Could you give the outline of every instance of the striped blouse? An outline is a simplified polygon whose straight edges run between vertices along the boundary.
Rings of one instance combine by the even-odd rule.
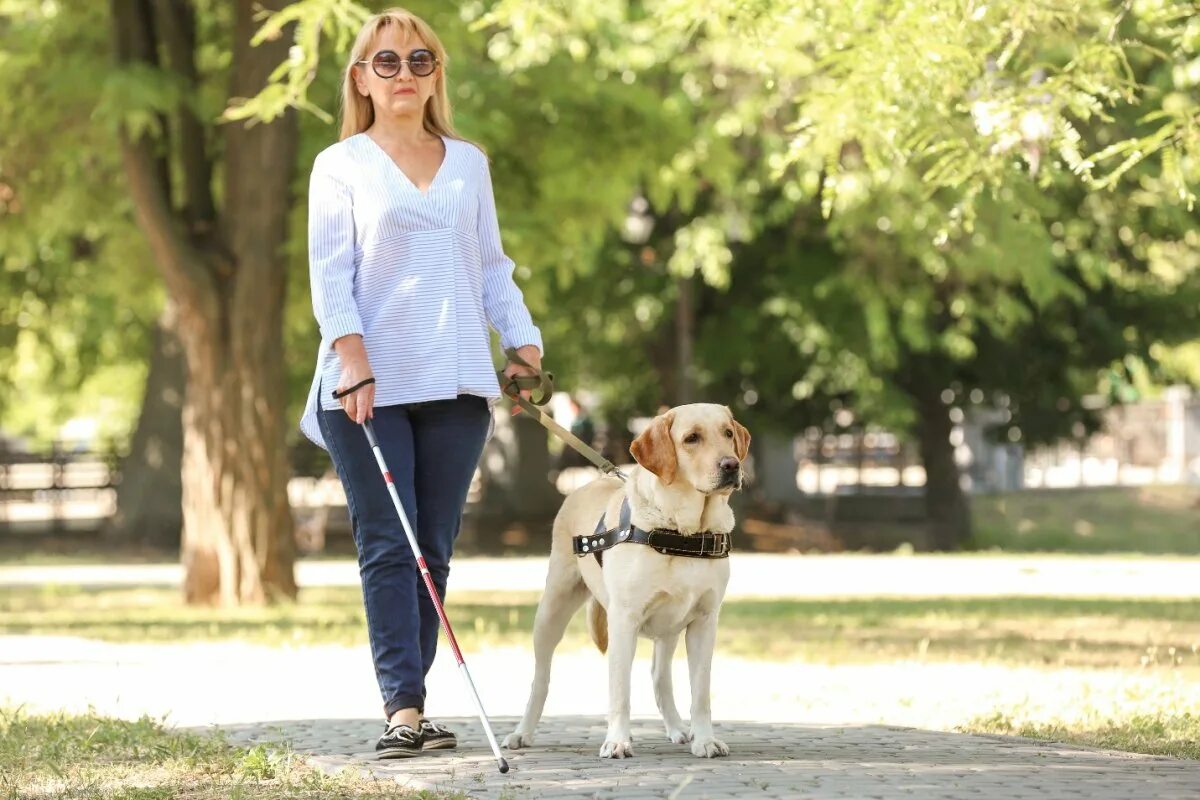
[[[317,409],[341,409],[330,393],[340,380],[341,362],[331,344],[342,335],[361,333],[375,380],[375,406],[381,406],[452,398],[463,393],[485,397],[493,407],[501,396],[491,353],[489,325],[499,331],[502,348],[543,344],[513,277],[514,263],[502,250],[489,167],[484,153],[469,143],[442,136],[446,154],[428,190],[423,194],[375,141],[362,132],[326,148],[315,159],[310,180],[308,238],[312,303],[321,336],[313,382],[299,427],[308,438],[325,448],[316,420]]]

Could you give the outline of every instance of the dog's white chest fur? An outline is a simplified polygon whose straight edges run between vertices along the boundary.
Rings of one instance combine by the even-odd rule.
[[[691,622],[719,610],[729,580],[729,559],[702,559],[663,555],[644,545],[624,544],[606,552],[603,570],[590,558],[580,567],[589,591],[609,614],[622,617],[635,627],[639,635],[655,638],[680,634]]]
[[[713,567],[718,574],[708,574],[708,581],[661,584],[659,588],[647,597],[642,613],[642,620],[638,630],[639,635],[654,639],[677,635],[696,619],[718,612],[728,579],[728,560],[703,565]]]

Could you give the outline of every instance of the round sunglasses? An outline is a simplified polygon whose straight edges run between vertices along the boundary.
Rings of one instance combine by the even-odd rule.
[[[417,49],[410,52],[407,59],[403,59],[395,51],[385,50],[378,52],[369,61],[361,60],[355,63],[362,64],[370,64],[375,74],[384,79],[390,79],[400,73],[403,65],[407,63],[412,74],[418,77],[427,77],[435,71],[438,61],[434,53],[427,49]]]

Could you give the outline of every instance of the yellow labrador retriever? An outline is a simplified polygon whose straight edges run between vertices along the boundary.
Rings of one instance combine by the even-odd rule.
[[[627,541],[604,551],[602,565],[591,555],[575,555],[572,539],[577,535],[591,535],[603,515],[603,529],[617,529],[624,500],[633,526],[644,531],[666,530],[693,537],[704,532],[729,535],[735,522],[727,499],[742,481],[741,465],[747,454],[751,436],[725,405],[693,404],[676,407],[655,418],[629,449],[637,462],[625,483],[614,477],[602,477],[573,492],[565,500],[555,520],[547,580],[534,623],[535,673],[526,711],[516,730],[503,741],[507,749],[530,747],[547,696],[552,655],[573,615],[586,600],[590,600],[588,619],[591,635],[602,652],[607,649],[609,669],[608,732],[599,756],[607,759],[632,756],[629,713],[631,669],[638,635],[654,640],[652,669],[655,697],[671,742],[691,745],[692,754],[703,757],[728,755],[728,746],[714,736],[711,718],[710,675],[718,615],[729,577],[729,559],[662,554],[651,546]],[[692,696],[690,733],[679,715],[673,698],[671,662],[680,635],[685,634]]]

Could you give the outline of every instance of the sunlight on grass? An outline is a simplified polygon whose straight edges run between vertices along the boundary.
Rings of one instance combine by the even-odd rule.
[[[964,732],[1004,734],[1122,751],[1196,759],[1200,759],[1200,716],[1190,713],[1174,714],[1164,711],[1159,713],[1141,714],[1122,719],[1100,716],[1088,720],[1065,723],[1060,721],[1048,722],[1024,719],[1018,715],[1000,712],[974,720],[961,728]]]
[[[998,548],[1007,552],[1051,551],[1076,553],[1200,554],[1200,489],[1186,486],[1150,486],[1146,487],[1117,487],[1030,491],[972,497],[973,546],[980,549]]]
[[[147,717],[131,722],[90,714],[27,715],[18,710],[0,710],[0,796],[7,798],[66,797],[96,800],[103,798],[169,798],[185,796],[197,800],[237,797],[247,800],[282,800],[299,797],[404,797],[427,800],[449,800],[460,795],[403,792],[393,781],[369,779],[346,773],[331,777],[314,768],[284,745],[260,744],[248,749],[231,745],[220,735],[204,735],[170,730]]]
[[[891,659],[908,659],[1102,667],[1187,667],[1200,665],[1200,605],[1189,600],[1012,598],[948,599],[778,600],[734,600],[723,605],[717,650],[725,655],[768,660],[800,660],[821,663],[867,663]],[[305,589],[298,603],[262,608],[216,609],[185,606],[174,591],[163,589],[88,589],[51,587],[0,589],[0,634],[70,635],[116,642],[163,642],[233,640],[273,646],[326,644],[365,645],[366,629],[360,591],[352,587]],[[447,609],[462,645],[475,650],[497,646],[530,646],[537,593],[458,593],[450,595]],[[568,649],[591,649],[582,613],[575,615],[561,647]]]

